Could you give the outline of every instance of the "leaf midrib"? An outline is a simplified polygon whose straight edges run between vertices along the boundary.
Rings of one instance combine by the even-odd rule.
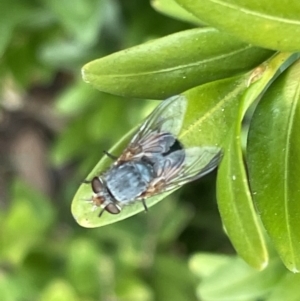
[[[216,0],[207,0],[209,1],[216,4],[229,8],[233,10],[239,11],[244,13],[250,15],[264,19],[288,24],[300,26],[300,21],[291,19],[288,19],[272,15],[265,14],[245,8],[233,4],[225,3],[224,1]]]
[[[237,84],[237,87],[229,93],[221,100],[214,106],[203,115],[199,118],[193,123],[192,123],[187,127],[183,130],[181,132],[179,136],[179,138],[181,138],[188,134],[190,132],[197,131],[193,129],[201,126],[199,125],[204,122],[207,118],[211,117],[214,113],[220,110],[221,110],[222,106],[229,101],[235,100],[238,101],[236,97],[237,97],[238,94],[244,90],[245,90],[245,85],[241,84]],[[239,79],[242,81],[242,78]]]
[[[143,75],[160,74],[177,71],[183,69],[181,70],[187,69],[193,67],[198,67],[204,64],[210,63],[214,61],[219,61],[225,59],[243,52],[253,47],[252,45],[248,45],[244,47],[234,51],[207,59],[188,64],[183,65],[179,65],[174,67],[151,71],[143,72],[130,73],[118,74],[102,74],[92,73],[92,75],[94,75],[98,77],[115,78],[131,77],[135,77]],[[83,70],[83,77],[87,76],[85,75],[86,71]]]
[[[287,234],[289,238],[289,241],[290,249],[292,253],[292,257],[295,258],[295,251],[293,247],[292,236],[291,226],[290,222],[289,207],[288,205],[289,201],[288,190],[289,166],[290,158],[291,138],[292,134],[293,122],[295,114],[297,107],[297,99],[299,99],[300,89],[299,84],[298,86],[295,93],[291,108],[290,113],[288,117],[287,138],[286,141],[286,152],[284,158],[284,205],[286,224]]]

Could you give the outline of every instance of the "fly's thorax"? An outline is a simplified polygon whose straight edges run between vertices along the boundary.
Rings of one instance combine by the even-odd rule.
[[[137,199],[147,188],[149,184],[155,176],[153,166],[147,162],[140,160],[138,161],[133,161],[125,162],[117,166],[113,166],[104,176],[107,188],[114,199],[119,202],[125,203],[133,201]]]

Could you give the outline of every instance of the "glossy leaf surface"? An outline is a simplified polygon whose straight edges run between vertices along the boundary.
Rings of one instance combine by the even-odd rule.
[[[257,205],[263,223],[285,265],[292,271],[296,272],[300,270],[300,217],[300,186],[299,182],[300,172],[300,101],[300,62],[298,61],[278,78],[266,93],[256,109],[251,122],[248,141],[247,154],[250,181],[253,197]]]
[[[287,2],[279,0],[270,1],[268,0],[254,0],[250,1],[244,0],[176,0],[176,2],[208,24],[233,35],[249,43],[270,49],[295,52],[300,50],[300,1],[289,1]]]
[[[237,132],[233,130],[228,140],[224,158],[218,172],[217,195],[219,208],[223,223],[227,233],[235,249],[242,258],[249,264],[255,268],[260,270],[266,267],[268,263],[268,254],[264,239],[263,234],[256,211],[253,204],[249,187],[241,149],[240,138],[241,132]]]
[[[212,81],[232,76],[251,69],[272,55],[271,51],[251,46],[235,39],[231,36],[211,28],[189,30],[177,33],[131,48],[121,51],[86,64],[82,69],[83,79],[101,91],[128,97],[163,99],[173,95],[179,94],[195,86]]]
[[[243,159],[241,140],[243,134],[241,128],[242,120],[247,109],[256,99],[273,78],[280,68],[291,58],[291,54],[278,54],[261,66],[258,67],[246,76],[245,80],[250,86],[245,92],[240,102],[240,106],[236,113],[236,118],[235,123],[230,132],[224,150],[224,156],[218,172],[217,187],[217,196],[220,213],[228,235],[233,245],[240,256],[249,264],[257,269],[263,269],[268,264],[268,255],[260,223],[255,209],[253,203],[249,187],[247,175]]]
[[[192,272],[198,277],[201,279],[208,277],[223,266],[227,264],[232,262],[232,257],[227,255],[221,254],[199,253],[197,253],[192,256],[189,261],[189,267]]]

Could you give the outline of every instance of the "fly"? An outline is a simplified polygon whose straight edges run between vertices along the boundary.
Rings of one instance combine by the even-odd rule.
[[[147,211],[147,206],[145,200],[150,197],[172,190],[176,189],[187,183],[195,180],[203,176],[213,170],[219,163],[221,156],[220,148],[207,146],[185,148],[177,138],[182,126],[187,106],[187,101],[184,95],[179,95],[170,98],[164,101],[153,111],[139,128],[121,155],[117,158],[107,153],[107,155],[116,160],[109,169],[85,183],[90,183],[93,193],[91,200],[95,208],[102,207],[99,217],[106,211],[111,214],[119,214],[124,206],[139,201],[143,204],[145,210]]]

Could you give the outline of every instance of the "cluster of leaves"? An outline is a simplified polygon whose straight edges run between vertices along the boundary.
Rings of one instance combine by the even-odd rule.
[[[158,15],[146,1],[79,0],[71,1],[33,0],[14,0],[0,2],[0,50],[1,59],[0,70],[1,83],[0,107],[0,154],[0,190],[2,196],[2,179],[7,178],[5,190],[9,191],[8,199],[0,199],[0,301],[40,300],[44,301],[61,300],[179,300],[197,300],[195,293],[196,277],[190,272],[185,256],[180,256],[188,245],[182,247],[178,237],[192,220],[192,213],[185,204],[177,204],[176,195],[152,209],[150,215],[142,214],[131,219],[109,226],[103,231],[82,228],[77,225],[70,212],[70,201],[78,185],[85,177],[87,172],[97,161],[103,150],[114,143],[123,133],[134,126],[153,109],[153,101],[143,102],[135,100],[125,101],[119,97],[100,93],[84,83],[80,77],[80,68],[86,62],[116,50],[176,31],[185,29],[189,26]],[[39,192],[33,182],[23,178],[14,170],[14,163],[10,153],[3,154],[3,134],[13,139],[15,126],[20,126],[18,117],[24,114],[28,122],[39,121],[34,130],[41,133],[50,132],[51,140],[47,154],[50,160],[46,162],[52,182],[51,195],[45,195]],[[41,110],[24,111],[36,100],[31,96],[34,90],[43,92],[38,100],[39,105],[47,102],[47,115]],[[4,161],[9,161],[11,178],[6,176],[2,169]],[[12,106],[10,95],[16,95],[22,102],[20,106]],[[10,133],[2,133],[3,127],[10,119],[13,126]],[[61,82],[57,82],[57,74],[63,74]],[[26,160],[21,151],[18,159]]]
[[[285,291],[284,300],[293,300],[299,298],[299,291],[294,289],[299,277],[284,270],[282,264],[296,274],[300,269],[299,176],[298,159],[300,151],[298,139],[299,105],[300,97],[299,90],[300,54],[300,4],[295,2],[286,5],[281,1],[255,1],[247,2],[239,0],[222,1],[156,0],[152,5],[162,12],[193,23],[213,26],[182,31],[90,62],[83,67],[83,79],[101,91],[128,97],[151,98],[163,99],[182,92],[190,102],[179,138],[187,146],[216,145],[224,149],[224,156],[218,172],[217,185],[218,205],[225,229],[238,254],[251,266],[264,272],[255,274],[254,281],[247,281],[246,285],[237,286],[236,281],[250,272],[239,261],[216,270],[209,281],[198,289],[203,300],[254,300],[259,297],[268,300],[280,300]],[[107,224],[107,220],[96,221],[86,216],[85,205],[80,205],[78,200],[88,193],[82,185],[73,202],[73,213],[79,222],[90,221],[89,226],[94,227]],[[109,164],[104,157],[89,175],[94,177]],[[130,134],[112,149],[116,152],[120,152],[129,139]],[[242,132],[242,122],[251,110],[247,131]],[[274,247],[282,262],[270,255]],[[242,139],[246,137],[244,163]],[[150,205],[160,201],[164,196],[158,196]],[[232,266],[240,272],[231,273]],[[272,294],[264,295],[274,287]],[[132,214],[126,212],[122,219]]]
[[[65,0],[14,0],[0,2],[1,18],[0,22],[1,92],[7,92],[7,84],[12,81],[26,91],[37,85],[48,85],[59,71],[71,74],[73,82],[58,98],[54,109],[60,118],[70,120],[61,132],[54,132],[55,142],[50,152],[52,172],[63,171],[68,163],[76,163],[76,176],[60,177],[55,192],[55,200],[41,194],[18,179],[12,179],[10,201],[0,213],[0,300],[176,300],[214,300],[218,301],[247,300],[299,300],[299,274],[290,273],[299,271],[299,224],[298,143],[297,130],[299,90],[299,65],[297,52],[300,48],[300,9],[297,1],[287,4],[281,1],[259,1],[153,0],[151,5],[162,13],[198,26],[203,23],[212,26],[187,30],[189,25],[166,18],[150,9],[148,1],[76,0],[71,3]],[[198,253],[190,257],[190,262],[178,255],[199,241],[206,251],[220,250],[221,226],[217,234],[211,215],[205,216],[200,210],[195,217],[185,202],[177,202],[178,194],[174,194],[165,202],[158,203],[147,215],[142,214],[100,229],[84,229],[76,225],[69,212],[69,202],[79,181],[101,156],[102,150],[112,144],[118,136],[136,125],[149,110],[141,101],[125,101],[116,96],[102,94],[83,84],[78,75],[83,64],[98,57],[104,58],[87,63],[83,69],[84,79],[100,90],[123,97],[164,99],[175,94],[184,93],[189,103],[183,127],[179,137],[186,146],[217,145],[223,149],[224,157],[218,172],[217,187],[218,206],[226,232],[241,259],[231,256]],[[81,198],[90,198],[90,189],[81,186],[72,204],[73,213],[78,221],[89,219],[94,227],[105,224],[105,219],[98,219],[90,204]],[[245,138],[241,123],[246,119],[251,121],[246,148],[242,148],[241,138]],[[103,158],[88,176],[93,176],[112,162]],[[118,155],[130,138],[130,133],[112,149]],[[108,53],[150,40],[152,41],[105,57]],[[8,108],[5,98],[1,95],[1,118]],[[191,231],[185,230],[186,244],[182,247],[181,232],[189,226],[196,227]],[[195,206],[200,206],[198,184],[197,191],[190,197],[196,199]],[[248,173],[241,152],[245,150]],[[202,195],[201,199],[211,199]]]

